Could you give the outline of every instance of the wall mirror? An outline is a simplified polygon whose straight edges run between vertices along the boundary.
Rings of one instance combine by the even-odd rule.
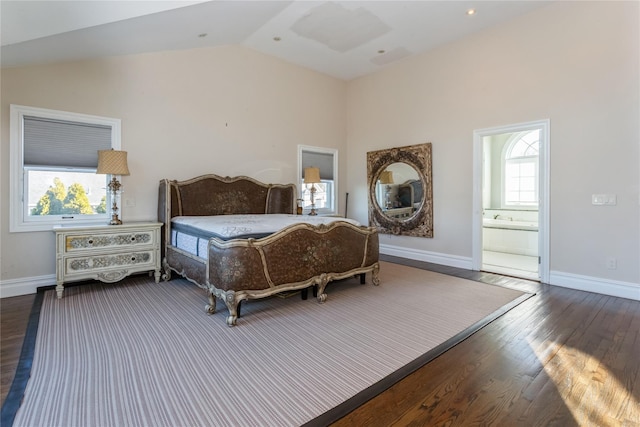
[[[380,233],[424,237],[433,237],[433,224],[431,154],[431,143],[367,152],[368,208],[370,225],[376,227]]]

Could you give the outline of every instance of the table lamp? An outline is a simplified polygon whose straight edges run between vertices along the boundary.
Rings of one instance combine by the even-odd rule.
[[[380,184],[386,185],[385,190],[385,208],[390,210],[391,206],[390,195],[391,188],[390,184],[393,184],[393,176],[391,171],[386,170],[381,172],[379,180]]]
[[[108,187],[112,194],[112,215],[109,225],[119,225],[123,223],[118,216],[117,198],[121,188],[121,184],[116,177],[116,175],[130,175],[127,163],[127,151],[111,150],[98,150],[98,165],[96,173],[99,174],[107,174],[112,175],[111,181],[109,182]]]
[[[308,215],[317,215],[315,208],[314,197],[316,190],[314,183],[321,183],[320,177],[320,173],[319,168],[315,167],[309,167],[304,169],[304,184],[311,184],[310,193],[311,210]]]

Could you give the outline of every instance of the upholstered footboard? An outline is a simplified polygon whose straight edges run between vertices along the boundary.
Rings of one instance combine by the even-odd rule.
[[[370,272],[373,284],[378,286],[379,256],[378,233],[372,227],[359,227],[343,221],[338,221],[327,225],[296,224],[263,239],[249,239],[224,241],[216,239],[209,240],[206,286],[210,295],[210,303],[206,308],[209,313],[215,312],[217,298],[222,298],[228,309],[227,325],[232,326],[236,324],[239,304],[244,300],[261,298],[280,292],[317,286],[317,299],[321,303],[327,299],[325,288],[328,282]]]

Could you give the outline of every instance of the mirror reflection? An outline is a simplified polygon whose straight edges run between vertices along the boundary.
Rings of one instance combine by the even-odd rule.
[[[369,215],[369,224],[382,233],[421,237],[433,237],[433,201],[431,177],[431,143],[420,144],[373,151],[367,152],[368,207]]]
[[[414,167],[406,163],[399,162],[395,162],[386,167],[379,175],[377,182],[376,195],[376,201],[385,216],[396,219],[401,219],[410,217],[419,210],[423,195],[422,186],[418,172]]]

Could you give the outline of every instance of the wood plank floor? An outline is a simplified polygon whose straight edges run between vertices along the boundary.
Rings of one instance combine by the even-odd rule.
[[[35,299],[35,294],[0,299],[0,395],[3,403],[8,393],[16,371],[32,306]]]
[[[466,278],[537,293],[535,295],[456,346],[338,421],[332,426],[450,426],[457,425],[540,426],[640,426],[640,302],[539,284],[489,273],[476,272],[431,264],[384,257],[388,260]],[[34,295],[0,299],[1,360],[1,396],[3,403],[15,372]]]

